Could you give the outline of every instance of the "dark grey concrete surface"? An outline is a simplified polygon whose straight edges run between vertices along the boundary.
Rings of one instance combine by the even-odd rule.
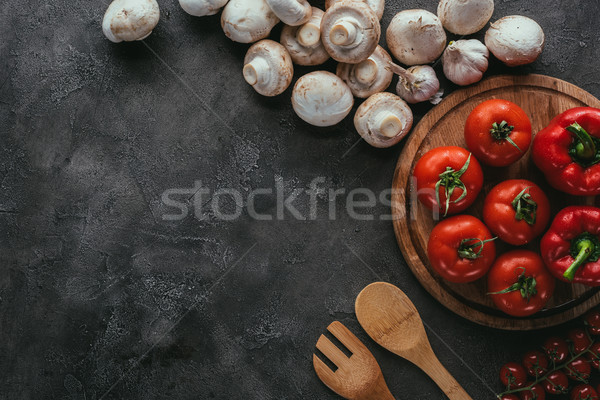
[[[316,340],[334,318],[342,321],[366,343],[380,362],[389,386],[398,399],[441,399],[444,395],[417,368],[377,347],[361,330],[352,311],[355,296],[366,285],[381,278],[399,286],[410,296],[426,321],[433,346],[441,360],[475,399],[490,399],[500,388],[496,377],[501,364],[514,359],[552,333],[561,332],[565,327],[527,333],[511,333],[480,327],[453,314],[427,294],[407,268],[396,243],[390,221],[379,220],[389,209],[381,203],[369,210],[377,217],[373,221],[353,220],[344,210],[344,195],[330,203],[322,194],[318,196],[317,219],[297,220],[287,211],[284,220],[256,221],[245,210],[236,221],[221,221],[209,209],[210,197],[202,198],[206,210],[199,220],[191,213],[181,221],[164,220],[176,210],[160,201],[163,191],[173,188],[192,188],[198,180],[212,191],[231,187],[246,196],[253,189],[283,187],[286,197],[296,189],[306,189],[315,177],[324,177],[323,189],[366,187],[378,193],[389,187],[401,147],[376,151],[358,140],[350,117],[333,129],[316,129],[297,119],[289,102],[291,91],[272,99],[260,97],[242,80],[242,59],[248,46],[231,42],[221,33],[219,17],[193,18],[182,11],[175,0],[160,0],[161,20],[153,34],[142,43],[114,44],[104,38],[99,25],[109,1],[73,0],[66,1],[4,0],[0,9],[0,261],[0,399],[336,399],[316,378],[310,361]],[[493,60],[489,74],[534,72],[559,77],[600,96],[598,0],[567,2],[556,0],[497,0],[493,19],[518,13],[536,18],[547,33],[547,46],[541,58],[531,66],[510,69]],[[401,9],[422,8],[435,12],[435,0],[388,0],[383,26]],[[276,194],[257,197],[257,211],[276,216]],[[308,216],[308,196],[300,195],[293,205]],[[415,106],[416,117],[422,116],[431,106]],[[336,220],[327,217],[331,205],[338,207]],[[298,67],[295,78],[311,69]],[[455,88],[443,80],[447,93]]]

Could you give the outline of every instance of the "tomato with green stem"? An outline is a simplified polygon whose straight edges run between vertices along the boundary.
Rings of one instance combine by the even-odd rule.
[[[598,400],[598,394],[596,390],[592,386],[588,384],[582,384],[573,388],[570,395],[570,400]]]
[[[529,389],[523,390],[520,394],[520,400],[545,400],[546,395],[544,390],[542,386],[539,383],[532,386],[528,385],[532,387]]]
[[[565,372],[569,378],[575,381],[586,382],[590,378],[591,372],[591,367],[588,361],[584,358],[580,357],[568,363],[565,368]]]
[[[522,317],[534,314],[544,307],[554,292],[555,284],[555,279],[546,269],[541,258],[537,253],[527,250],[513,250],[500,256],[492,266],[488,274],[488,292],[497,308],[512,316]]]
[[[543,348],[550,361],[555,364],[559,364],[565,361],[569,354],[569,350],[567,342],[563,339],[558,337],[550,337],[544,342]]]
[[[443,220],[434,227],[429,238],[427,250],[430,263],[433,269],[446,280],[456,283],[472,282],[484,276],[494,262],[496,255],[494,240],[488,228],[478,219],[469,215],[459,215]]]
[[[537,350],[533,350],[535,351],[530,351],[525,354],[522,361],[523,366],[525,367],[529,375],[535,378],[537,378],[541,376],[547,372],[549,363],[548,359],[545,354]]]
[[[483,215],[484,221],[491,231],[502,240],[513,245],[522,245],[528,243],[533,239],[543,233],[550,220],[550,202],[543,190],[533,182],[523,179],[515,179],[502,182],[494,187],[488,194],[484,200]]]
[[[497,167],[507,166],[519,160],[528,150],[531,144],[532,132],[531,123],[528,116],[519,106],[512,102],[500,99],[491,99],[480,104],[469,114],[465,125],[464,134],[467,147],[482,163]]]
[[[417,197],[427,208],[443,214],[444,216],[458,213],[469,207],[476,199],[483,185],[483,172],[479,163],[466,149],[455,146],[446,146],[432,149],[422,156],[417,162],[414,169],[413,176],[416,181]]]
[[[503,385],[508,390],[524,387],[527,381],[527,374],[523,366],[517,363],[513,362],[509,362],[502,366],[500,370],[500,380]]]
[[[561,371],[554,371],[547,375],[542,383],[544,388],[547,393],[555,395],[568,393],[569,384],[567,376]]]

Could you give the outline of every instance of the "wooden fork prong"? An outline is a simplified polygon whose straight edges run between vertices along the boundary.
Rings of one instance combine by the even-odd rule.
[[[321,335],[316,344],[317,349],[321,351],[325,356],[339,368],[346,362],[348,361],[348,357],[332,342],[325,336]]]
[[[328,326],[327,330],[345,346],[348,350],[354,354],[366,349],[361,341],[339,321],[334,321]]]
[[[320,379],[327,385],[329,386],[337,380],[334,372],[315,354],[313,354],[313,364],[315,371]]]

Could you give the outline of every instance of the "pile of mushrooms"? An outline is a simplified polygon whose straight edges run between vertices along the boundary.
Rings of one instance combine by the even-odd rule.
[[[391,55],[379,44],[381,32],[380,21],[384,13],[385,0],[325,0],[325,11],[311,6],[308,0],[179,0],[180,7],[191,16],[210,16],[221,12],[221,26],[226,36],[235,42],[252,43],[244,58],[242,77],[262,96],[276,96],[285,92],[293,82],[294,64],[302,66],[319,66],[331,58],[338,62],[335,74],[324,70],[313,71],[299,78],[291,92],[293,110],[301,119],[312,125],[322,127],[335,125],[345,119],[352,110],[355,98],[366,99],[358,108],[354,117],[355,129],[373,147],[388,147],[397,143],[409,133],[414,118],[408,104],[428,101],[437,105],[443,94],[436,72],[430,64],[441,59],[444,75],[453,83],[463,86],[479,82],[487,70],[490,52],[509,67],[535,62],[543,50],[545,39],[543,29],[532,19],[522,16],[509,16],[492,23],[485,35],[485,44],[475,39],[463,39],[447,42],[446,30],[456,35],[468,35],[478,32],[487,25],[494,11],[494,0],[439,0],[437,14],[424,10],[404,10],[395,15],[386,30],[386,39]],[[142,40],[149,36],[158,23],[160,12],[157,0],[113,0],[103,18],[102,28],[106,37],[113,42]],[[268,39],[274,26],[281,22],[285,23],[278,42]],[[384,92],[391,86],[394,75],[398,75],[395,94]]]

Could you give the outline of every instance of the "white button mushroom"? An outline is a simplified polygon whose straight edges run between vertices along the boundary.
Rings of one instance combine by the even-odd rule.
[[[350,89],[339,77],[329,72],[323,71],[315,71],[302,76],[295,84],[292,95],[292,101],[293,109],[300,118],[312,125],[322,127],[335,125],[344,119],[350,112],[352,108],[354,100]]]
[[[179,3],[183,10],[189,14],[195,16],[206,16],[213,15],[219,12],[221,8],[225,6],[229,0],[179,0]]]
[[[482,29],[490,19],[494,10],[494,0],[441,0],[438,5],[437,14],[445,28],[452,33],[459,35],[467,35],[472,34]]]
[[[355,0],[357,1],[361,1],[367,4],[375,13],[380,21],[383,16],[385,4],[385,0]],[[330,8],[334,4],[344,0],[326,0],[325,5],[326,10]]]
[[[468,85],[480,81],[488,67],[488,62],[489,52],[486,46],[477,39],[463,40],[451,41],[442,56],[443,70],[446,77],[451,81],[459,85]]]
[[[103,20],[102,27],[104,35],[111,41],[117,43],[123,41],[129,41],[142,40],[149,36],[159,20],[160,14],[158,3],[154,0],[114,0],[109,6],[105,13]]]
[[[251,43],[267,37],[270,33],[271,29],[280,21],[267,4],[265,0],[230,0],[223,10],[221,21],[222,28],[227,37],[236,42],[245,43]]]
[[[348,84],[354,96],[361,98],[366,98],[376,93],[384,91],[390,85],[394,75],[389,66],[392,61],[390,56],[381,46],[377,46],[376,50],[365,60],[357,64],[338,63],[336,74]]]
[[[250,47],[245,57],[244,62],[243,75],[248,84],[252,85],[255,90],[260,94],[266,96],[275,96],[284,92],[289,86],[292,80],[293,74],[293,66],[291,58],[286,49],[280,44],[274,41],[265,39],[258,42]]]
[[[388,27],[386,37],[389,48],[394,57],[404,64],[408,65],[425,64],[433,62],[441,55],[445,48],[446,42],[446,35],[443,27],[438,17],[432,13],[425,10],[406,10],[400,12],[394,16]]]
[[[288,51],[294,63],[305,66],[313,66],[322,64],[330,58],[321,41],[321,34],[320,30],[321,22],[324,12],[317,8],[313,7],[310,20],[301,26],[293,26],[285,25],[282,30],[281,37],[281,43]]]
[[[269,6],[280,20],[285,24],[293,26],[301,25],[305,23],[310,19],[312,12],[311,6],[307,0],[266,0]]]
[[[432,67],[427,65],[415,66],[405,69],[395,64],[390,63],[390,67],[394,73],[399,75],[399,80],[396,89],[398,95],[407,102],[413,104],[429,100],[433,104],[438,104],[444,91],[440,89],[440,84],[436,74]]]
[[[376,15],[366,3],[348,0],[344,0],[335,4],[326,11],[321,24],[321,36],[323,44],[328,53],[338,62],[351,63],[358,63],[368,58],[373,52],[378,44],[381,28]]]
[[[504,17],[493,23],[486,33],[485,38],[485,43],[489,50],[501,61],[510,66],[517,66],[531,63],[537,59],[543,50],[545,42],[545,38],[543,30],[538,23],[528,17],[515,15]]]
[[[357,131],[366,142],[375,147],[384,148],[392,146],[396,144],[407,135],[412,126],[413,120],[413,115],[411,110],[407,103],[399,97],[391,93],[384,92],[375,94],[370,97],[358,108],[354,118],[354,124]]]

